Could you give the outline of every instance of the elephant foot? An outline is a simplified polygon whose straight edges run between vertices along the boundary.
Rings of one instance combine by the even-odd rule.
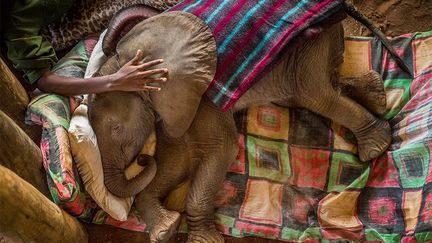
[[[387,110],[386,105],[386,95],[383,81],[379,73],[374,71],[370,71],[362,75],[350,77],[341,78],[340,82],[338,85],[343,95],[347,96],[353,99],[366,108],[379,116],[383,116]]]
[[[360,101],[365,107],[374,113],[380,116],[384,115],[386,111],[386,95],[383,81],[381,77],[378,73],[374,72],[370,72],[365,78],[369,81],[364,89],[360,89],[358,96],[364,98]]]
[[[181,220],[181,216],[178,212],[172,211],[166,211],[163,215],[156,223],[152,228],[150,232],[150,241],[153,242],[168,242],[168,241],[175,232],[176,231]]]
[[[373,159],[381,155],[387,149],[391,142],[391,130],[389,125],[387,121],[378,120],[361,135],[356,134],[358,145],[359,157],[362,162],[365,162]]]
[[[212,229],[208,230],[204,230],[190,231],[188,235],[188,238],[187,243],[221,243],[225,242],[223,237],[220,233],[220,232],[215,229]]]

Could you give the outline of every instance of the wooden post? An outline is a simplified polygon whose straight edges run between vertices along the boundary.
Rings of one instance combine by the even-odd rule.
[[[46,174],[42,164],[42,156],[41,151],[39,148],[15,122],[0,110],[0,164],[15,172],[15,173],[38,189],[41,193],[50,198],[51,195],[48,189],[46,178]],[[0,185],[2,180],[0,176]]]
[[[29,103],[29,98],[25,90],[15,76],[8,67],[4,61],[0,57],[0,110],[4,112],[17,123],[17,125],[27,133],[32,140],[38,143],[39,139],[40,139],[41,129],[39,126],[30,126],[25,124],[24,119],[27,106]]]
[[[88,236],[86,231],[82,224],[76,219],[65,212],[43,195],[31,185],[22,179],[12,171],[0,165],[0,179],[1,183],[0,192],[0,235],[4,234],[7,237],[14,239],[19,239],[24,242],[76,242],[83,243],[88,241]]]

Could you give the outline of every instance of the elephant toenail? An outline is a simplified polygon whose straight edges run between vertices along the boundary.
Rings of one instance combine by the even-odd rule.
[[[369,158],[371,159],[374,159],[380,155],[380,151],[373,150],[373,152],[372,150],[369,154]]]

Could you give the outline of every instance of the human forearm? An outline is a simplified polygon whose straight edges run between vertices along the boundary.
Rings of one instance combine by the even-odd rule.
[[[37,87],[41,90],[45,92],[56,93],[67,96],[71,96],[75,95],[91,93],[98,93],[110,91],[112,90],[113,83],[115,79],[113,75],[109,75],[101,77],[97,77],[86,79],[77,78],[71,77],[62,77],[50,72],[46,72],[37,82]]]
[[[141,64],[140,61],[142,58],[142,52],[139,50],[134,58],[123,66],[114,74],[104,76],[85,79],[59,76],[51,72],[45,72],[43,76],[38,80],[37,85],[42,91],[56,93],[68,96],[81,94],[96,93],[111,91],[130,91],[153,90],[161,90],[158,87],[148,86],[149,83],[165,82],[167,79],[164,77],[154,77],[154,75],[162,76],[166,76],[168,71],[166,68],[150,69],[148,68],[163,63],[160,59]]]

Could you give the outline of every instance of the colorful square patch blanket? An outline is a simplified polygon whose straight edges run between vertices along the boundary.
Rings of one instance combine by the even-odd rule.
[[[392,39],[393,44],[405,61],[413,70],[415,78],[410,80],[396,65],[380,42],[372,38],[352,37],[346,39],[345,61],[341,71],[343,75],[361,73],[365,70],[374,69],[382,75],[387,95],[387,111],[384,118],[390,121],[392,129],[392,143],[387,152],[369,163],[361,163],[357,157],[356,140],[350,131],[339,125],[304,109],[289,109],[273,105],[254,107],[236,114],[241,134],[239,141],[240,149],[237,159],[232,163],[217,201],[216,219],[217,227],[225,234],[237,237],[252,236],[296,242],[329,242],[333,240],[346,240],[366,242],[423,242],[432,241],[432,168],[431,159],[432,135],[432,32],[408,34]],[[59,96],[45,95],[34,100],[29,107],[27,119],[45,126],[41,145],[43,152],[48,181],[54,201],[70,213],[85,221],[100,224],[108,224],[136,231],[145,231],[146,225],[133,210],[125,222],[115,221],[96,206],[86,194],[75,171],[75,165],[70,154],[66,132],[70,115],[68,100]],[[58,70],[67,75],[82,76],[91,48],[92,41],[83,41],[61,61]]]

